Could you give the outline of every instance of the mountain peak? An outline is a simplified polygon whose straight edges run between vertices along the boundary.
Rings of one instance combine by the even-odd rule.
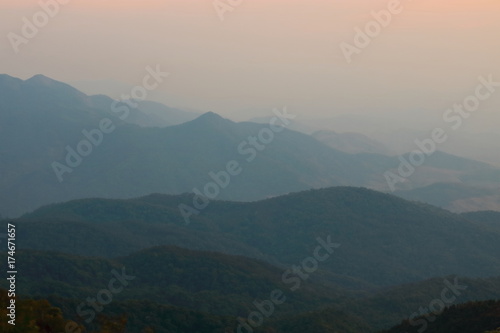
[[[75,109],[76,105],[88,107],[92,106],[88,96],[67,84],[59,81],[54,80],[44,75],[38,74],[26,80],[13,78],[7,75],[0,76],[0,98],[5,103],[15,103],[18,105],[30,106],[25,110],[48,109],[54,110],[54,102],[59,107],[63,105],[69,109]],[[40,106],[36,109],[34,105]]]
[[[55,93],[65,98],[76,98],[80,101],[88,105],[88,96],[71,86],[63,82],[55,80],[46,76],[41,74],[38,74],[23,82],[27,86],[33,88],[41,93]]]
[[[207,112],[198,117],[196,120],[213,121],[222,121],[227,120],[216,113],[210,111],[208,112]]]
[[[22,80],[11,76],[7,74],[0,74],[0,85],[7,86],[16,86],[18,87],[23,82]]]
[[[192,120],[179,125],[181,128],[193,130],[199,130],[206,131],[204,130],[219,131],[224,131],[232,127],[231,125],[234,125],[234,122],[228,119],[224,118],[217,114],[213,112],[207,112]]]
[[[0,79],[7,80],[20,80],[7,74],[0,74]]]
[[[205,113],[200,116],[189,123],[202,124],[219,125],[232,123],[233,122],[229,120],[225,118],[224,118],[216,113],[210,111],[210,112]]]
[[[41,74],[37,74],[30,78],[31,79],[26,80],[27,83],[30,83],[39,85],[48,86],[49,87],[54,85],[55,84],[60,83],[48,77]]]

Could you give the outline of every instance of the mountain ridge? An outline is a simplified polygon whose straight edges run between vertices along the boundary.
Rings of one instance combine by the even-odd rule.
[[[62,251],[87,255],[106,254],[115,256],[155,245],[174,245],[201,250],[209,250],[252,257],[276,264],[294,264],[311,252],[318,236],[342,245],[333,257],[322,265],[322,270],[329,280],[342,285],[354,284],[359,288],[407,283],[433,277],[453,274],[470,277],[499,275],[500,260],[492,254],[500,250],[499,233],[456,214],[429,205],[410,202],[395,196],[361,188],[335,187],[325,189],[310,190],[250,203],[240,202],[212,201],[200,214],[191,216],[191,223],[187,225],[179,210],[179,204],[192,205],[193,195],[169,196],[154,195],[130,200],[81,200],[48,206],[16,221],[23,229],[24,247],[32,249]],[[108,239],[97,253],[92,243],[101,243],[103,239]],[[87,234],[88,245],[79,236],[83,233]],[[397,276],[387,273],[397,271]],[[59,233],[64,230],[64,239]],[[54,240],[47,244],[46,239]]]
[[[46,204],[85,197],[130,198],[156,193],[178,194],[198,190],[203,191],[213,180],[211,174],[222,172],[232,160],[238,162],[243,172],[232,179],[217,198],[223,200],[252,201],[308,189],[342,185],[367,187],[387,191],[386,171],[398,169],[399,158],[373,154],[349,154],[334,149],[308,135],[286,129],[269,135],[270,125],[245,122],[237,123],[209,112],[196,119],[174,126],[162,127],[157,120],[158,113],[170,110],[176,122],[180,120],[176,110],[144,102],[145,111],[127,107],[123,101],[114,106],[128,110],[124,115],[115,113],[108,105],[114,101],[106,96],[88,96],[62,83],[50,83],[47,88],[45,76],[33,79],[30,85],[21,80],[21,86],[31,86],[14,94],[11,90],[0,90],[0,151],[7,158],[0,160],[0,169],[5,171],[0,181],[0,213],[4,216],[17,216]],[[500,171],[480,163],[436,152],[401,187],[406,188],[421,187],[442,179],[467,183],[493,182]],[[100,127],[103,120],[109,125],[107,133],[103,133]],[[5,76],[4,80],[18,84],[18,80]],[[90,151],[80,156],[78,148]],[[49,90],[49,94],[39,92]]]

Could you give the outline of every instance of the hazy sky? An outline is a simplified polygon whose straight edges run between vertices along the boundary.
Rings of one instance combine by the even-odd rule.
[[[171,74],[166,82],[151,97],[173,106],[183,106],[205,111],[209,110],[238,119],[269,114],[272,107],[286,106],[297,114],[323,117],[350,112],[392,114],[408,120],[429,119],[439,120],[444,110],[473,92],[479,76],[491,74],[500,81],[500,0],[401,0],[402,12],[392,16],[392,21],[348,64],[339,46],[343,42],[353,44],[356,27],[362,28],[373,19],[370,13],[388,8],[389,1],[365,0],[244,0],[220,20],[211,0],[137,0],[133,1],[75,0],[61,6],[60,10],[16,55],[7,36],[11,31],[20,35],[24,16],[30,20],[40,9],[38,1],[2,0],[0,4],[0,72],[25,79],[40,73],[64,82],[98,81],[102,84],[112,82],[136,85],[141,83],[147,66],[159,65]],[[471,123],[500,129],[500,91],[484,104]]]

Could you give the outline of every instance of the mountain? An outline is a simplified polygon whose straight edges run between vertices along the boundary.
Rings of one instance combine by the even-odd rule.
[[[290,265],[301,262],[313,252],[318,243],[318,237],[331,243],[333,255],[321,265],[320,276],[334,285],[368,290],[372,288],[412,282],[434,277],[455,274],[462,276],[479,277],[500,275],[500,260],[494,254],[500,252],[499,234],[474,223],[458,215],[427,205],[409,202],[394,196],[360,188],[337,187],[302,192],[251,203],[213,201],[188,219],[190,223],[186,224],[179,207],[193,206],[193,195],[176,196],[154,195],[132,200],[110,200],[88,199],[44,207],[16,221],[23,248],[58,251],[86,255],[117,256],[155,245],[176,245],[199,250],[211,250],[257,258],[276,264]],[[334,250],[334,244],[342,245]]]
[[[500,276],[486,279],[473,279],[464,277],[448,276],[421,281],[414,283],[401,285],[381,290],[372,295],[348,301],[340,305],[346,312],[359,317],[374,330],[387,329],[416,314],[421,315],[420,309],[428,309],[431,304],[438,304],[440,300],[447,307],[473,301],[500,300]]]
[[[300,121],[296,119],[290,119],[286,129],[288,129],[299,132],[305,134],[310,135],[316,131],[318,130],[316,128],[305,125]],[[254,117],[247,120],[247,122],[257,123],[260,124],[265,124],[263,125],[269,124],[269,123],[273,117],[271,116],[266,116],[262,117]],[[273,108],[269,108],[270,111]]]
[[[218,322],[235,328],[236,318],[245,318],[256,309],[256,303],[265,304],[273,291],[280,290],[284,301],[275,305],[271,315],[257,332],[300,332],[306,327],[314,327],[314,332],[370,332],[388,327],[406,318],[424,305],[431,304],[437,295],[443,295],[443,288],[457,287],[444,293],[449,301],[446,306],[473,301],[500,299],[500,278],[474,279],[451,277],[436,278],[412,284],[392,287],[367,296],[358,295],[348,290],[328,288],[313,275],[296,290],[291,290],[294,284],[282,279],[283,270],[262,262],[239,256],[233,256],[210,252],[192,251],[175,247],[162,247],[148,249],[122,257],[110,259],[76,256],[53,252],[29,251],[23,250],[16,253],[18,268],[24,273],[18,276],[16,293],[22,296],[23,317],[37,316],[23,306],[26,298],[51,301],[52,306],[58,307],[59,318],[68,318],[77,323],[96,329],[98,322],[120,319],[132,331],[149,326],[157,332],[167,332],[165,318],[173,320],[182,313],[182,317],[203,316],[205,322]],[[98,317],[94,317],[91,305],[85,306],[85,300],[103,290],[112,278],[122,276],[114,287],[122,290],[113,294],[113,300]],[[0,288],[8,288],[7,281],[0,281]],[[31,308],[38,307],[38,301],[30,302]],[[189,332],[185,327],[178,332]]]
[[[483,211],[481,212],[475,212],[463,213],[462,216],[473,221],[478,222],[490,224],[491,226],[500,224],[500,212],[494,211]]]
[[[106,306],[106,313],[100,313],[95,320],[85,326],[81,319],[71,313],[69,309],[75,309],[80,304],[81,300],[64,299],[52,296],[47,299],[35,299],[16,297],[16,321],[14,327],[5,320],[0,321],[0,331],[8,333],[14,333],[18,332],[29,333],[54,332],[95,333],[123,332],[127,330],[132,332],[157,333],[183,332],[217,333],[230,329],[234,331],[238,324],[234,318],[215,316],[182,308],[169,306],[146,301],[137,301],[113,302]],[[5,304],[10,300],[7,290],[0,289],[0,301]],[[0,313],[4,319],[9,311],[7,307],[0,309]],[[76,321],[68,319],[74,317]]]
[[[137,125],[141,127],[165,127],[175,125],[183,122],[178,122],[179,117],[174,114],[171,116],[175,119],[169,120],[170,110],[167,106],[157,106],[158,114],[146,112],[144,110],[150,103],[146,101],[138,102],[130,100],[122,101],[116,101],[104,95],[95,95],[89,96],[89,100],[92,106],[104,111],[107,114],[116,117],[112,112],[118,112],[121,110],[126,110],[126,113],[121,114],[122,119],[118,119],[124,123]],[[192,118],[188,116],[187,119],[189,120]]]
[[[348,332],[376,332],[397,325],[402,322],[408,323],[408,317],[412,318],[410,326],[422,328],[420,320],[412,319],[416,316],[422,315],[421,311],[429,311],[430,306],[442,302],[447,307],[456,307],[469,302],[477,302],[491,304],[491,300],[500,300],[500,277],[485,279],[472,279],[463,277],[449,276],[422,281],[415,283],[396,286],[381,290],[374,294],[350,299],[337,305],[324,307],[316,310],[294,315],[287,315],[272,322],[269,326],[281,332],[296,332],[307,331],[306,326],[315,327],[314,332],[336,332],[343,329]],[[398,326],[390,332],[407,332],[402,326]],[[343,319],[344,326],[338,325],[339,317]],[[331,322],[336,322],[336,328],[332,329]],[[458,318],[461,314],[456,314]]]
[[[441,333],[494,333],[500,330],[500,301],[488,301],[486,302],[474,302],[450,307],[438,315],[431,314],[415,318],[410,321],[405,321],[401,324],[389,330],[380,333],[392,333],[407,332],[412,333],[416,332]]]
[[[500,211],[500,188],[485,187],[481,187],[466,185],[462,183],[435,183],[428,186],[405,191],[396,191],[395,194],[408,200],[413,200],[428,203],[455,212],[481,211],[490,209]]]
[[[318,140],[337,150],[352,154],[365,153],[370,153],[386,155],[391,155],[391,151],[381,143],[374,140],[362,134],[350,132],[344,133],[339,133],[332,131],[323,130],[312,133],[312,136]]]
[[[65,84],[40,76],[24,81],[3,75],[0,84],[0,151],[3,157],[0,164],[3,175],[0,181],[0,213],[5,216],[15,216],[44,204],[71,199],[100,196],[123,198],[145,195],[153,192],[174,193],[188,192],[211,181],[209,173],[225,169],[228,161],[237,160],[245,169],[242,176],[234,178],[227,190],[222,192],[220,197],[242,200],[253,200],[308,188],[344,183],[361,183],[363,178],[369,177],[369,167],[352,165],[348,155],[330,149],[308,136],[286,130],[276,134],[272,145],[264,146],[257,142],[255,149],[248,140],[265,128],[261,125],[248,123],[237,124],[212,114],[181,125],[159,129],[134,126],[123,121],[124,116],[139,119],[138,111],[119,104],[115,112],[106,107],[112,101],[104,96],[90,97]],[[147,104],[152,109],[158,105]]]
[[[177,125],[193,120],[200,116],[200,114],[193,112],[170,107],[160,103],[151,101],[142,101],[139,105],[140,110],[145,114],[151,119],[150,123],[146,124],[151,127],[165,127]]]
[[[338,132],[352,132],[362,134],[381,143],[392,151],[401,154],[416,149],[415,139],[429,138],[431,132],[442,120],[437,117],[419,117],[415,119],[410,118],[422,114],[417,109],[412,112],[405,112],[400,110],[397,114],[382,116],[372,110],[372,112],[363,114],[348,113],[326,118],[313,119],[300,117],[294,124],[296,130],[309,134],[322,130]],[[439,150],[454,155],[466,157],[470,159],[483,161],[496,166],[500,167],[500,157],[497,143],[500,139],[500,133],[492,128],[488,129],[488,126],[481,126],[475,129],[467,126],[469,128],[462,128],[458,131],[453,131],[453,135],[449,135],[448,140],[439,145]]]
[[[500,298],[500,278],[478,279],[452,277],[436,278],[426,281],[384,289],[372,295],[363,296],[344,289],[331,289],[314,276],[304,281],[297,290],[293,290],[294,282],[282,279],[284,270],[253,259],[210,252],[192,251],[175,247],[160,246],[148,249],[122,257],[110,259],[95,257],[83,257],[53,252],[29,251],[23,250],[16,253],[18,269],[24,273],[18,276],[16,292],[24,298],[47,299],[51,304],[60,308],[63,316],[86,326],[96,319],[90,306],[85,306],[85,300],[101,291],[113,277],[122,276],[114,287],[122,290],[113,294],[112,305],[106,305],[103,313],[108,319],[125,317],[132,327],[143,327],[150,326],[158,332],[165,332],[165,325],[157,322],[166,313],[181,312],[203,314],[206,321],[215,320],[234,324],[236,318],[245,318],[256,309],[255,303],[266,302],[273,291],[280,290],[285,301],[275,305],[271,316],[262,327],[262,332],[267,332],[271,329],[281,332],[298,332],[306,326],[317,327],[314,331],[337,332],[366,332],[388,327],[402,320],[425,305],[431,303],[437,295],[443,295],[442,289],[456,286],[456,290],[447,292],[446,296],[453,296],[448,306],[459,303]],[[0,288],[8,288],[7,281],[0,281]],[[149,316],[155,318],[154,323],[147,320]]]
[[[286,111],[277,111],[281,115],[272,117],[272,124],[236,123],[210,112],[191,121],[174,126],[164,127],[157,117],[160,112],[168,113],[166,108],[153,103],[144,102],[144,110],[129,107],[126,102],[116,103],[106,96],[88,96],[65,84],[40,75],[25,81],[4,75],[0,79],[0,162],[0,215],[14,217],[46,204],[74,199],[94,197],[117,198],[131,198],[156,193],[181,194],[197,189],[203,193],[210,190],[217,199],[249,201],[262,199],[302,190],[338,185],[363,186],[381,190],[389,189],[384,173],[389,170],[396,171],[401,163],[400,158],[374,154],[348,154],[331,148],[308,135],[284,129],[289,122]],[[436,152],[409,178],[396,187],[407,189],[425,186],[437,181],[492,182],[499,170],[484,164]],[[178,112],[171,110],[172,122],[181,121]],[[228,167],[232,169],[233,176],[226,178]],[[478,179],[489,174],[489,178]]]
[[[471,212],[460,214],[465,218],[483,227],[492,229],[497,232],[500,231],[500,212],[496,211],[480,211],[476,212]]]
[[[145,101],[124,100],[119,103],[105,95],[93,95],[88,97],[92,106],[109,112],[113,112],[113,110],[118,110],[126,105],[129,110],[128,116],[122,120],[125,122],[143,127],[165,127],[177,125],[190,121],[198,117],[199,114],[169,107],[160,103],[145,100]]]
[[[61,309],[52,311],[63,317],[90,328],[97,329],[99,322],[119,319],[131,332],[149,326],[156,332],[172,332],[167,329],[173,325],[177,326],[176,332],[191,332],[190,327],[181,327],[180,317],[189,322],[196,318],[202,319],[195,332],[211,332],[209,322],[220,330],[227,327],[237,328],[236,318],[246,318],[254,311],[271,311],[273,319],[288,318],[297,313],[315,309],[327,304],[331,306],[345,298],[336,291],[326,288],[314,279],[304,281],[298,290],[290,289],[295,285],[282,279],[283,270],[255,260],[209,252],[191,251],[173,247],[156,247],[123,257],[110,260],[92,257],[79,257],[52,252],[20,251],[16,254],[19,261],[18,269],[25,272],[19,278],[16,292],[25,298],[48,299],[52,305]],[[105,306],[99,317],[86,300],[95,294],[99,295],[107,285],[110,291],[110,278],[121,276],[122,280],[118,279],[112,288],[121,290],[113,293],[113,302]],[[335,331],[347,332],[346,328],[362,326],[360,318],[336,310],[335,314],[331,313],[327,320]],[[21,318],[37,315],[27,310]],[[7,282],[0,281],[0,286],[7,288]],[[266,326],[275,324],[266,319]],[[270,309],[269,300],[275,302]]]
[[[283,270],[263,262],[239,256],[233,256],[212,252],[193,251],[174,247],[153,247],[124,257],[109,259],[90,257],[81,257],[52,252],[22,251],[17,253],[18,269],[25,273],[18,276],[16,293],[31,297],[46,298],[52,295],[68,299],[83,299],[105,287],[113,276],[125,277],[122,283],[124,292],[116,293],[114,299],[118,301],[147,299],[158,304],[169,305],[222,316],[245,317],[254,310],[254,301],[269,299],[271,291],[280,290],[287,301],[280,305],[277,314],[282,315],[293,312],[311,310],[324,305],[337,303],[346,298],[346,294],[323,286],[315,279],[305,282],[296,290],[290,288],[295,286],[294,280],[285,284],[282,280]],[[5,278],[0,284],[4,288],[9,288]]]

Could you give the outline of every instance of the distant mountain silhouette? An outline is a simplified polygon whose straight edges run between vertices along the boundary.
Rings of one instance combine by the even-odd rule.
[[[369,153],[391,155],[391,151],[381,143],[362,134],[354,133],[335,133],[337,132],[322,130],[324,131],[318,131],[312,134],[313,137],[335,149],[345,152],[354,154],[361,153]]]
[[[4,216],[16,216],[45,204],[87,197],[128,198],[155,193],[180,194],[198,189],[203,192],[206,185],[214,181],[209,172],[217,174],[227,168],[229,162],[237,161],[240,172],[218,193],[217,198],[246,201],[256,200],[307,189],[338,185],[364,186],[380,190],[389,189],[383,172],[396,169],[400,163],[399,158],[374,154],[350,154],[333,149],[310,136],[286,129],[273,132],[269,124],[235,123],[210,112],[188,122],[194,115],[150,102],[142,102],[137,110],[127,106],[126,101],[117,102],[103,95],[88,96],[65,84],[40,75],[24,81],[3,74],[0,78],[0,163],[0,214]],[[500,171],[482,163],[436,152],[417,171],[411,178],[399,185],[405,189],[425,186],[438,181],[491,182]],[[169,122],[182,124],[165,127]]]
[[[397,191],[395,194],[408,200],[414,200],[427,203],[450,210],[454,212],[460,212],[477,211],[491,209],[500,211],[500,188],[480,187],[466,185],[462,183],[436,183],[425,187],[413,189],[408,191]]]

